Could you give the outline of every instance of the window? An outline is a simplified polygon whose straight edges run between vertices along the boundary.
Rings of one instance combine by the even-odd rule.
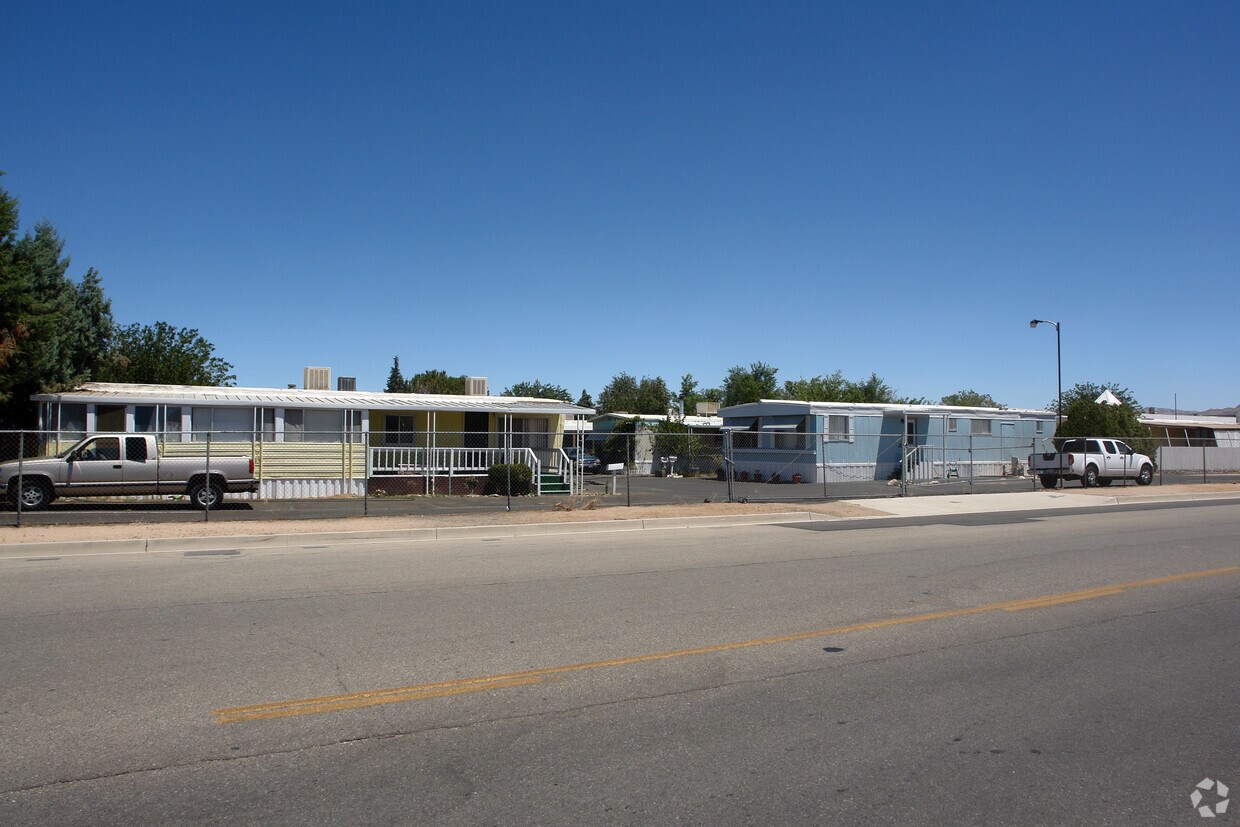
[[[853,442],[852,421],[852,417],[845,415],[829,415],[827,418],[827,441],[846,442]]]
[[[97,404],[95,408],[96,416],[96,431],[123,432],[127,430],[126,423],[126,405],[111,405]]]
[[[514,417],[513,422],[513,444],[515,448],[547,449],[550,445],[549,430],[549,420],[545,418],[525,417]]]
[[[120,442],[118,437],[107,437],[93,440],[86,443],[78,453],[78,461],[120,461]]]
[[[992,434],[993,420],[985,419],[973,419],[971,422],[971,434],[976,435],[987,435]]]
[[[414,425],[414,417],[410,415],[385,415],[383,441],[384,445],[412,445],[414,441],[413,437]]]
[[[86,404],[70,404],[62,403],[60,405],[58,430],[62,436],[73,437],[80,437],[85,435],[86,429]]]
[[[133,431],[139,433],[147,433],[156,432],[158,422],[156,414],[157,408],[154,406],[135,406],[134,411],[134,424]]]
[[[206,441],[209,433],[210,441],[235,442],[247,442],[252,440],[254,424],[254,408],[194,407],[191,412],[193,437],[194,441]]]
[[[1106,453],[1112,454],[1116,453],[1115,446],[1114,442],[1109,440],[1104,440],[1102,443]]]
[[[1045,434],[1045,425],[1046,423],[1042,420],[1035,420],[1035,434],[1040,435]]]
[[[746,430],[733,431],[733,447],[741,449],[756,449],[758,446],[758,433],[759,427],[758,420],[755,419]]]
[[[162,409],[162,421],[164,426],[162,430],[166,433],[171,433],[176,434],[182,432],[182,408],[170,406]]]
[[[261,435],[262,441],[271,442],[276,440],[276,410],[272,408],[263,408],[261,411]]]
[[[959,433],[960,419],[958,418],[947,418],[947,433],[952,434]]]
[[[804,417],[792,430],[776,431],[774,438],[774,448],[782,450],[804,450],[806,446],[805,434],[806,428]]]
[[[345,420],[343,410],[305,410],[303,441],[310,442],[342,442]]]
[[[304,422],[304,411],[300,409],[285,409],[284,414],[284,442],[299,442],[303,441]]]
[[[126,437],[126,461],[146,463],[148,457],[147,446],[147,438],[143,437]]]

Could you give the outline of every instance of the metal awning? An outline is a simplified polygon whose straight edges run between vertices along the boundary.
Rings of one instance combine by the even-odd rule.
[[[403,411],[470,411],[515,414],[548,414],[570,416],[592,415],[594,410],[555,400],[520,397],[380,393],[374,392],[312,391],[300,389],[276,389],[193,386],[151,385],[90,382],[70,391],[33,395],[32,399],[37,402],[83,403],[94,402],[143,405],[162,404],[226,407],[282,407],[344,410],[353,409]]]

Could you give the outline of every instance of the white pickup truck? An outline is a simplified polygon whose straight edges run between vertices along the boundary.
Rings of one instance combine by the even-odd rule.
[[[1054,488],[1060,480],[1081,480],[1083,487],[1110,485],[1116,479],[1134,479],[1138,485],[1150,485],[1153,477],[1153,464],[1149,456],[1137,453],[1122,441],[1110,438],[1072,438],[1064,441],[1059,452],[1036,453],[1029,456],[1029,472],[1038,475],[1044,488]]]
[[[255,492],[260,485],[254,476],[254,462],[250,456],[224,455],[173,457],[161,456],[158,442],[153,435],[116,434],[96,434],[85,438],[53,457],[28,459],[0,464],[0,496],[7,495],[24,510],[34,511],[45,507],[58,496],[95,496],[187,494],[195,507],[206,510],[218,506],[225,492]]]

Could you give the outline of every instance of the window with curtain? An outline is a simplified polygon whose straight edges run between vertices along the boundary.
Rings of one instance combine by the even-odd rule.
[[[76,439],[85,435],[86,429],[86,405],[74,403],[61,403],[59,407],[59,422],[58,429],[62,438]]]
[[[847,415],[829,415],[827,425],[828,432],[827,437],[828,441],[852,442],[853,438],[851,426],[851,417]]]
[[[304,432],[303,441],[310,442],[342,442],[345,420],[344,411],[338,410],[306,410],[304,418]]]
[[[285,409],[284,414],[284,442],[299,442],[303,441],[304,422],[304,411],[300,409]]]

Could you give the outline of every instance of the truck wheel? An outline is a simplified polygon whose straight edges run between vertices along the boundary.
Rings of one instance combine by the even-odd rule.
[[[1097,486],[1099,481],[1098,470],[1096,466],[1091,464],[1086,467],[1085,473],[1082,478],[1082,486],[1086,488]]]
[[[204,483],[200,481],[194,483],[189,490],[189,496],[192,503],[198,510],[210,510],[219,506],[222,496],[222,491],[218,483]]]
[[[1059,481],[1057,475],[1049,474],[1042,474],[1039,479],[1043,488],[1048,489],[1052,489],[1056,487]]]
[[[18,494],[18,482],[16,478],[9,483],[10,490],[16,492],[15,503],[19,497],[22,510],[27,511],[37,511],[47,507],[53,499],[52,491],[45,481],[34,479],[24,479]]]
[[[1152,466],[1148,464],[1142,465],[1142,467],[1136,479],[1137,485],[1147,486],[1152,483]]]

